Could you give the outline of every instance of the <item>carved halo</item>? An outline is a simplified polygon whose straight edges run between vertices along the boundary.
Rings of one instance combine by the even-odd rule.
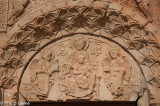
[[[117,55],[120,56],[122,55],[120,50],[118,48],[112,47],[113,48],[108,48],[110,49],[106,50],[106,56],[110,57],[110,51],[115,51],[119,54]]]
[[[85,42],[85,46],[83,48],[84,51],[88,49],[89,45],[88,38],[86,36],[78,34],[78,35],[73,36],[73,37],[71,41],[71,45],[72,49],[78,50],[76,48],[77,39],[78,40],[82,40],[82,42]]]

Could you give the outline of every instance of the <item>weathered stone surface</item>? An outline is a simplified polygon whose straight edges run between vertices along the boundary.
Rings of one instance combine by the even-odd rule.
[[[8,0],[0,0],[0,31],[2,31],[6,32],[7,28],[7,20],[8,6]]]
[[[152,16],[153,14],[147,9],[150,4],[150,0],[104,0],[66,0],[68,1],[54,0],[9,0],[8,21],[8,29],[7,33],[1,33],[0,40],[0,92],[5,92],[0,95],[5,100],[11,100],[15,101],[15,99],[24,101],[25,99],[29,101],[57,101],[78,100],[101,101],[135,101],[139,99],[140,106],[146,105],[158,105],[160,99],[159,95],[160,85],[160,47],[158,30],[151,22]]]
[[[55,101],[59,100],[63,100],[65,101],[71,99],[87,99],[92,101],[99,100],[108,100],[127,101],[132,97],[131,92],[135,92],[140,93],[141,84],[140,80],[140,76],[136,76],[141,74],[141,72],[139,67],[135,64],[133,59],[121,48],[115,44],[109,41],[104,39],[100,39],[96,37],[89,36],[85,36],[82,34],[78,34],[73,37],[65,38],[52,44],[48,46],[34,57],[30,63],[24,74],[22,81],[21,90],[22,94],[30,101],[47,100],[51,100]],[[137,96],[135,100],[139,97]]]

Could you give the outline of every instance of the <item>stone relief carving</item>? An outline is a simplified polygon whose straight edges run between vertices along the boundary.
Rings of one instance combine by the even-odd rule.
[[[97,38],[89,37],[85,37],[81,35],[77,35],[71,39],[72,38],[67,38],[54,44],[48,45],[50,46],[43,50],[31,61],[30,66],[26,71],[26,75],[30,73],[30,78],[28,77],[24,78],[22,86],[20,91],[26,92],[23,94],[27,99],[32,101],[41,100],[49,100],[53,101],[62,100],[62,101],[78,99],[94,100],[99,100],[103,99],[103,96],[108,94],[101,94],[100,92],[104,90],[107,92],[109,89],[110,96],[107,98],[118,100],[128,100],[131,93],[128,93],[133,91],[132,87],[127,89],[126,85],[127,86],[140,86],[139,80],[140,76],[135,79],[131,79],[132,80],[136,81],[136,85],[130,80],[130,76],[135,77],[130,71],[132,71],[133,60],[127,58],[128,56],[123,52],[125,51],[120,50],[124,55],[117,51],[121,48],[115,47],[114,46],[112,50],[108,50],[111,44],[107,43],[103,43],[106,41],[100,40],[95,39]],[[69,45],[67,47],[69,51],[66,55],[53,54],[54,49],[59,48],[59,45]],[[94,45],[106,45],[102,49],[101,53],[97,56],[92,54],[92,48]],[[104,57],[106,54],[105,50],[107,51],[108,57],[104,59]],[[124,89],[128,91],[127,93],[123,93]],[[139,68],[133,69],[138,72]],[[25,82],[29,80],[31,82]],[[105,85],[105,88],[102,87]],[[97,40],[99,43],[97,44]]]
[[[9,0],[9,4],[8,19],[8,25],[10,26],[14,24],[17,20],[17,16],[18,18],[24,11],[30,0]]]
[[[152,23],[152,22],[159,28],[160,21],[159,14],[160,0],[105,0],[111,2],[115,2],[121,4],[126,7],[126,6],[133,9],[133,10],[138,12],[138,13],[143,15],[144,16],[148,19],[148,21]],[[96,1],[102,1],[100,0],[93,0]]]
[[[150,22],[152,21],[152,17],[150,12],[149,7],[151,5],[149,0],[135,0],[139,9],[143,14],[146,18],[147,17]]]
[[[158,88],[160,88],[160,65],[158,63],[154,65],[151,69],[151,70],[148,80],[149,84],[150,84],[155,87]]]
[[[87,63],[86,62],[87,58],[85,54],[81,53],[77,55],[77,62],[71,65],[70,69],[70,73],[69,73],[70,75],[66,78],[67,82],[68,83],[64,85],[62,86],[66,86],[67,84],[68,89],[67,94],[68,95],[72,97],[80,98],[85,97],[89,95],[93,92],[95,80],[95,75],[93,74],[93,70],[91,66],[91,64]]]
[[[23,14],[21,14],[21,16],[18,17],[18,20],[26,16],[34,11],[35,10],[39,8],[44,7],[50,4],[55,3],[55,4],[58,2],[63,0],[29,0],[30,1],[29,4],[26,6],[25,11],[23,12]],[[64,0],[63,1],[64,1]]]
[[[150,9],[152,18],[153,19],[153,23],[159,28],[160,22],[160,14],[159,16],[160,12],[159,14],[160,4],[160,0],[148,0],[150,1],[150,5],[148,9]]]
[[[130,65],[127,60],[125,56],[121,56],[121,52],[120,54],[116,49],[112,49],[108,51],[109,57],[105,58],[102,63],[104,73],[106,77],[105,79],[106,85],[106,86],[111,92],[113,96],[113,98],[124,97],[126,96],[124,96],[123,85],[124,87],[125,83],[128,83],[130,78],[130,67],[131,69]]]
[[[68,81],[69,87],[73,87],[74,85],[74,88],[70,88],[68,95],[79,98],[85,97],[92,94],[94,87],[95,80],[95,76],[93,72],[93,68],[92,68],[88,54],[85,51],[87,46],[86,42],[87,43],[86,39],[82,37],[76,37],[73,42],[75,50],[71,54],[69,57],[71,59],[72,59],[70,64],[70,73],[71,77],[68,78]]]
[[[31,73],[30,84],[27,84],[27,88],[26,86],[25,90],[29,91],[27,95],[27,98],[33,98],[37,96],[40,100],[46,99],[48,97],[48,93],[50,88],[50,86],[52,83],[50,80],[51,77],[53,73],[59,71],[58,61],[56,60],[54,60],[55,54],[53,54],[53,52],[49,50],[45,50],[47,51],[44,51],[42,56],[41,59],[35,59],[33,60],[31,66],[30,64],[30,69]],[[52,61],[52,65],[50,65],[50,62]],[[41,68],[36,68],[39,67]],[[53,61],[51,60],[53,59]],[[40,63],[40,67],[39,65]]]
[[[23,60],[19,59],[18,54],[21,58],[22,57],[26,54],[31,51],[36,51],[40,42],[47,38],[54,39],[54,37],[57,37],[57,33],[63,30],[64,29],[68,32],[73,32],[77,29],[84,27],[87,29],[91,29],[92,27],[92,34],[93,33],[98,30],[97,28],[101,27],[101,23],[97,25],[98,19],[103,15],[97,13],[96,11],[98,11],[103,14],[103,9],[88,9],[80,8],[82,9],[76,8],[75,10],[74,6],[72,9],[79,12],[74,16],[73,14],[73,19],[71,19],[70,14],[70,13],[59,10],[58,13],[54,11],[46,14],[37,18],[36,18],[34,22],[28,24],[15,34],[11,40],[7,43],[6,47],[4,47],[1,54],[2,60],[0,64],[8,70],[9,66],[12,69],[17,69],[22,66],[24,65]],[[154,49],[159,47],[157,41],[152,37],[152,33],[149,32],[146,28],[142,27],[139,23],[135,22],[126,15],[122,15],[113,10],[109,10],[109,13],[107,17],[111,20],[109,20],[105,21],[106,25],[107,26],[103,27],[108,34],[115,35],[110,38],[114,40],[115,37],[117,37],[124,40],[125,45],[128,50],[132,50],[139,51],[143,55],[144,59],[143,63],[139,63],[150,67],[153,65],[149,66],[148,64],[154,64],[155,62],[159,62],[158,58],[153,54],[148,55],[144,53],[144,48],[148,49],[150,46],[150,49],[154,51],[155,53]],[[61,20],[66,20],[68,19],[70,21],[63,21],[60,24],[58,20],[57,21],[58,16],[52,17],[53,14],[60,14],[62,15]],[[84,17],[78,18],[74,17],[78,15],[83,15],[90,19],[94,19],[90,22]],[[82,24],[78,24],[74,19],[78,19],[81,20]],[[10,73],[12,73],[10,77],[13,78],[15,75],[11,69]],[[46,25],[46,23],[44,24],[48,19],[50,24]],[[121,30],[123,33],[119,34],[115,32],[117,32]],[[122,24],[122,23],[126,23],[126,19],[130,19],[128,20],[127,21],[127,25]],[[156,54],[160,53],[158,48],[155,54]],[[57,28],[56,25],[57,25],[59,24],[61,28]],[[95,23],[96,23],[96,27],[90,23]],[[96,19],[95,19],[95,15],[96,13],[98,18]],[[153,38],[152,40],[147,38],[149,37]],[[94,10],[92,14],[90,10]],[[53,20],[55,22],[50,25]],[[133,38],[126,36],[134,36]],[[115,19],[118,23],[115,24]],[[41,26],[41,31],[38,26]],[[87,16],[87,14],[88,13],[91,15]],[[141,41],[145,41],[145,44],[142,42]],[[6,56],[10,53],[9,57]],[[66,17],[70,17],[66,19],[64,19]],[[112,30],[108,30],[109,27]],[[130,48],[127,48],[129,44]],[[13,89],[9,87],[8,87],[6,88]],[[150,58],[154,56],[155,58]],[[119,15],[114,15],[117,14]],[[111,19],[113,18],[114,20]],[[73,27],[68,27],[71,26]],[[37,34],[40,33],[42,34]],[[9,63],[11,64],[6,64]],[[3,76],[2,79],[4,78]]]
[[[92,45],[91,52],[92,50],[92,55],[98,56],[99,55],[102,53],[102,45],[98,42],[96,40],[96,43],[93,43]]]
[[[38,92],[37,96],[41,99],[42,99],[48,96],[49,88],[49,78],[51,74],[52,76],[52,72],[48,72],[51,70],[48,70],[49,66],[49,61],[50,63],[52,56],[51,58],[52,54],[53,53],[46,51],[48,52],[45,51],[43,56],[42,57],[41,69],[36,72],[37,76],[36,78],[38,85]]]

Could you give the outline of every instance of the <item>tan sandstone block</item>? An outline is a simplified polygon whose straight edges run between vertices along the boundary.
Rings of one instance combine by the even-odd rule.
[[[111,3],[109,7],[110,9],[114,9],[118,11],[121,11],[122,10],[122,6],[118,4],[114,3]]]
[[[106,6],[105,2],[101,1],[98,1],[94,2],[93,6],[97,8],[106,8]]]

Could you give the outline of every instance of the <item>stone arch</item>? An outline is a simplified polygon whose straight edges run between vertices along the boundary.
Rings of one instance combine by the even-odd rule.
[[[100,36],[95,34],[81,33],[75,33],[73,34],[69,34],[59,38],[52,40],[51,41],[47,43],[34,53],[30,59],[29,57],[29,60],[26,66],[23,68],[22,73],[19,79],[18,86],[18,91],[20,90],[20,86],[23,86],[24,88],[28,87],[29,82],[33,82],[32,81],[24,80],[29,78],[24,78],[26,74],[27,75],[29,76],[33,74],[25,73],[25,72],[30,70],[29,67],[30,65],[30,68],[33,63],[35,65],[33,66],[39,67],[42,65],[40,61],[40,66],[36,66],[33,61],[39,59],[41,61],[40,57],[39,57],[41,54],[43,58],[43,56],[45,51],[53,51],[54,57],[58,54],[56,53],[54,53],[55,52],[56,52],[57,48],[55,47],[48,48],[48,46],[53,45],[58,45],[59,43],[56,44],[57,41],[61,42],[66,41],[67,37],[69,40],[69,38],[73,39],[73,37],[80,36],[85,36],[82,38],[92,38],[97,40],[102,41],[101,43],[106,41],[106,43],[112,42],[111,45],[113,46],[109,47],[112,51],[112,49],[117,49],[122,56],[127,56],[124,54],[128,54],[129,56],[127,58],[131,57],[134,62],[136,63],[135,67],[137,67],[137,69],[136,73],[140,74],[138,75],[136,75],[137,78],[133,78],[132,80],[136,80],[133,85],[134,86],[140,86],[137,88],[138,87],[133,88],[137,90],[130,91],[130,97],[126,99],[129,99],[129,101],[136,101],[137,98],[138,100],[138,95],[131,96],[133,95],[131,94],[137,92],[141,93],[145,93],[142,91],[142,92],[137,89],[147,89],[146,80],[140,65],[139,64],[135,57],[127,50],[121,45],[117,42],[113,41],[113,40],[106,37],[105,36],[99,37]],[[65,60],[67,61],[69,58],[66,59],[66,57],[64,57],[64,62]],[[134,71],[132,69],[130,73],[135,72],[135,68]],[[95,56],[90,56],[90,58],[93,58]],[[142,96],[144,94],[139,94],[139,96]],[[23,85],[22,83],[22,78],[24,83]],[[98,99],[103,101],[103,98],[100,99]],[[128,62],[131,62],[131,60],[128,60]],[[100,73],[103,70],[99,70]],[[126,53],[121,53],[124,51]],[[73,50],[74,51],[73,47],[71,47]],[[136,76],[131,76],[131,77],[135,77]],[[24,96],[24,93],[21,94]],[[17,94],[18,100],[19,98]],[[101,40],[105,39],[104,40],[104,41]],[[90,54],[88,53],[87,53],[88,55]],[[38,57],[35,56],[39,55],[38,56]],[[64,65],[65,63],[65,62],[63,63]],[[140,80],[140,82],[137,81]],[[71,41],[70,44],[72,41],[71,39]],[[102,45],[105,46],[107,45]],[[108,52],[110,51],[109,49]],[[101,58],[100,60],[102,61]],[[29,97],[28,99],[30,100]],[[116,99],[119,100],[121,99]],[[39,68],[38,70],[40,70]],[[30,99],[32,100],[34,99]],[[94,101],[93,99],[92,101]],[[33,102],[35,101],[31,101]],[[66,40],[63,40],[64,39]],[[90,45],[91,47],[91,44]],[[67,46],[66,47],[67,49]],[[104,53],[104,50],[103,51]],[[99,77],[99,74],[98,75]],[[102,76],[103,78],[103,75]],[[55,79],[56,81],[56,78]],[[26,85],[28,86],[25,86]]]
[[[1,67],[5,70],[9,70],[12,72],[10,77],[12,78],[15,74],[16,70],[21,67],[23,67],[28,63],[21,60],[22,57],[28,54],[35,52],[47,42],[54,39],[68,34],[81,33],[97,34],[100,36],[106,36],[114,41],[119,43],[130,52],[131,52],[132,56],[133,54],[141,66],[143,70],[151,71],[153,66],[153,69],[160,62],[158,57],[160,53],[159,48],[159,44],[154,35],[155,31],[153,26],[144,18],[137,13],[125,7],[123,7],[115,3],[110,3],[103,1],[92,2],[88,1],[84,2],[74,1],[69,1],[67,2],[60,2],[57,4],[51,4],[47,6],[37,10],[25,18],[16,23],[14,27],[8,32],[6,37],[2,39],[4,42],[0,44],[2,49],[1,50],[2,63]],[[4,76],[2,80],[4,88],[11,89],[12,87],[7,85],[11,79],[5,76]],[[140,55],[134,55],[138,53]],[[106,9],[106,4],[108,6]],[[38,35],[41,34],[41,36]],[[144,76],[147,77],[147,75]]]

